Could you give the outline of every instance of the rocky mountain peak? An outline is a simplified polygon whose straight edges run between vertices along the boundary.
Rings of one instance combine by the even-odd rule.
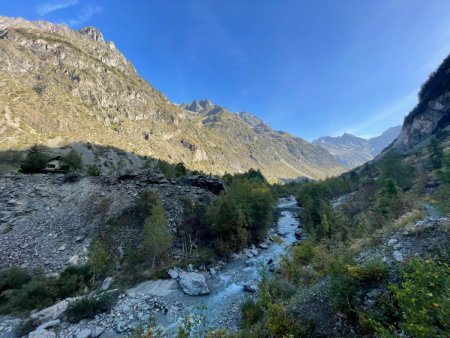
[[[397,126],[388,129],[379,136],[370,139],[366,139],[347,133],[337,137],[322,137],[312,142],[317,144],[329,151],[336,159],[340,163],[348,168],[353,168],[373,159],[376,156],[386,147],[393,142],[399,134],[402,126]]]
[[[270,130],[271,130],[270,126],[254,115],[250,113],[246,112],[240,112],[238,114],[241,119],[242,120],[248,125],[253,128],[259,129]]]
[[[97,42],[105,42],[103,35],[99,30],[94,27],[90,26],[88,26],[79,30],[79,34],[80,33],[87,36],[93,40]]]
[[[180,107],[186,110],[198,113],[207,113],[212,110],[220,106],[214,105],[212,101],[209,99],[202,100],[194,99],[192,103],[190,104],[181,104]]]

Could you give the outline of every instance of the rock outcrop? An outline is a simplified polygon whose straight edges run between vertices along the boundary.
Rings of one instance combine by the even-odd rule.
[[[448,130],[450,123],[450,54],[423,85],[419,93],[419,101],[416,107],[409,113],[405,119],[401,133],[394,144],[394,148],[401,153],[406,153],[421,145],[440,130]]]

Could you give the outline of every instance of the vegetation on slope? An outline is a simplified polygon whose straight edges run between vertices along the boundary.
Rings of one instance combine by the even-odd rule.
[[[243,337],[301,336],[314,336],[326,332],[327,321],[335,324],[333,317],[337,314],[345,321],[333,334],[349,336],[371,336],[394,337],[403,333],[411,337],[444,337],[450,334],[448,323],[450,309],[448,300],[450,296],[450,244],[447,238],[435,238],[435,245],[420,253],[420,257],[401,263],[388,266],[379,256],[366,253],[374,252],[392,233],[408,231],[408,226],[420,217],[416,211],[424,199],[425,192],[428,192],[428,199],[448,213],[448,192],[450,188],[450,153],[444,156],[442,146],[444,139],[440,139],[416,155],[404,158],[393,151],[386,153],[380,161],[368,164],[341,177],[302,184],[292,183],[282,187],[274,187],[281,194],[295,194],[302,209],[302,223],[310,238],[293,248],[290,254],[283,258],[279,274],[262,280],[258,300],[245,303],[243,307]],[[316,312],[329,313],[328,318],[321,318],[322,322],[308,312],[308,307],[318,307],[317,298],[312,304],[306,290],[314,290],[323,297],[322,304]],[[430,196],[429,185],[435,186]]]

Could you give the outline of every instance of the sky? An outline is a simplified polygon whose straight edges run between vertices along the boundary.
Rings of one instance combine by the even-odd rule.
[[[166,95],[172,102],[179,103],[208,98],[232,111],[244,111],[252,113],[268,123],[276,130],[283,130],[309,140],[328,135],[337,136],[345,132],[364,137],[376,136],[389,127],[402,123],[404,116],[417,104],[417,93],[421,85],[450,52],[450,0],[308,0],[107,0],[0,0],[0,15],[23,17],[30,20],[43,20],[66,24],[75,30],[91,24],[101,30],[107,40],[111,40],[135,66],[141,76]]]

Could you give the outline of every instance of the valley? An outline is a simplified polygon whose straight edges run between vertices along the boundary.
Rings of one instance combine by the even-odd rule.
[[[175,104],[140,76],[131,62],[97,29],[91,26],[75,30],[64,24],[0,16],[0,338],[105,338],[196,337],[200,338],[321,337],[375,337],[440,338],[450,336],[450,102],[450,56],[446,57],[419,89],[417,105],[405,116],[403,125],[390,128],[377,137],[365,139],[346,133],[339,137],[321,137],[310,143],[290,133],[275,130],[267,123],[249,112],[234,112],[207,99]]]

